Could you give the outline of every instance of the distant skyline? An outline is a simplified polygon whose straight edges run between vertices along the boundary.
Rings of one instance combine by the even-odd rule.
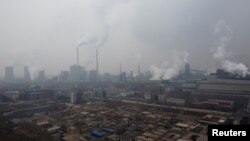
[[[80,65],[84,66],[88,70],[92,70],[96,68],[95,54],[98,47],[99,51],[99,73],[109,72],[114,74],[118,74],[120,70],[119,66],[122,62],[122,70],[128,72],[132,69],[136,74],[139,63],[143,72],[147,70],[154,71],[165,69],[164,72],[172,74],[180,69],[186,61],[190,62],[192,68],[203,70],[210,72],[218,68],[223,68],[233,71],[234,65],[246,71],[245,65],[250,68],[250,8],[250,0],[206,0],[202,1],[196,0],[182,0],[182,1],[170,0],[69,0],[0,0],[0,78],[4,77],[5,66],[13,66],[22,71],[24,66],[29,66],[33,73],[44,70],[48,76],[57,75],[63,70],[69,70],[70,65],[76,64],[76,48],[79,47],[80,61]]]

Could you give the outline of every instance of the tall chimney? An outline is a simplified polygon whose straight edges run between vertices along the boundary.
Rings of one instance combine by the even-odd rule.
[[[77,64],[79,67],[79,48],[77,46]]]
[[[98,49],[96,49],[96,70],[97,74],[99,73],[98,70],[99,72],[98,64],[99,66],[98,62],[99,64],[98,59]]]

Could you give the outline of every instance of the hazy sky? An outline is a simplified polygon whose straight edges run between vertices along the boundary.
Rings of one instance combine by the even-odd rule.
[[[80,46],[80,64],[85,65],[87,70],[95,69],[95,51],[99,43],[104,42],[99,48],[100,67],[99,68],[101,73],[108,72],[115,73],[119,73],[119,64],[121,61],[123,70],[128,71],[132,70],[136,71],[138,62],[143,70],[148,70],[153,65],[160,66],[170,62],[173,58],[173,52],[179,52],[179,54],[189,54],[188,60],[193,68],[212,71],[215,68],[221,66],[213,56],[213,52],[217,47],[221,37],[228,35],[215,35],[216,25],[221,22],[230,30],[230,38],[225,45],[227,57],[236,62],[241,62],[250,67],[250,0],[0,0],[0,76],[4,75],[4,66],[11,65],[21,68],[24,66],[30,66],[32,71],[36,71],[44,68],[49,76],[57,74],[62,70],[67,70],[70,65],[76,63],[76,46],[82,43],[86,44]],[[88,41],[94,41],[87,45]]]

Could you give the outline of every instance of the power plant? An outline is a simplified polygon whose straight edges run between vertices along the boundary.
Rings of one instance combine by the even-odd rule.
[[[21,1],[7,1],[1,0],[0,5],[0,73],[0,141],[211,141],[224,140],[249,141],[250,131],[250,10],[250,0],[237,1],[230,0],[210,1],[187,0],[189,1],[151,0],[107,0],[103,1],[93,0],[71,0],[43,1],[35,2],[31,0]]]

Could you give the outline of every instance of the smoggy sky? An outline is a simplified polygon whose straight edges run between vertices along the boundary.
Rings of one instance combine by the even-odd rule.
[[[85,66],[86,70],[95,69],[95,50],[99,47],[99,69],[101,73],[108,72],[117,74],[119,71],[119,65],[121,61],[123,71],[137,70],[137,64],[140,64],[143,71],[149,70],[157,66],[163,69],[168,67],[175,66],[176,61],[181,64],[179,60],[185,60],[185,57],[190,63],[192,68],[210,71],[223,66],[220,55],[224,59],[250,66],[250,0],[0,0],[0,76],[4,76],[4,67],[12,65],[19,69],[25,66],[29,66],[31,71],[35,72],[42,69],[46,70],[47,75],[56,75],[62,70],[68,70],[69,65],[76,64],[76,48],[79,47],[80,53],[80,64]]]

